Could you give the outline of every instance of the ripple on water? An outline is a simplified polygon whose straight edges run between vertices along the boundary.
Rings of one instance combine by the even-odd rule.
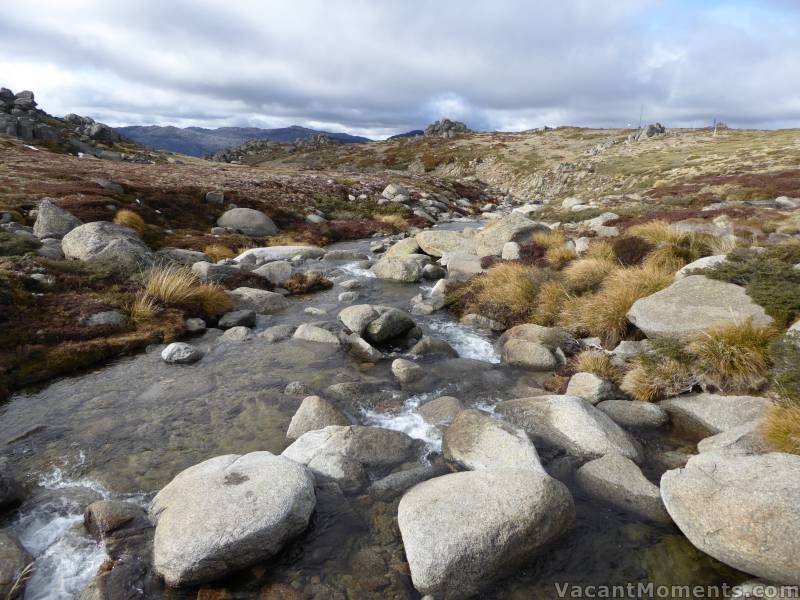
[[[488,335],[456,322],[444,320],[443,318],[435,318],[428,322],[429,327],[449,343],[458,353],[460,357],[473,359],[495,364],[501,363],[500,357]]]
[[[70,477],[68,471],[73,472],[86,462],[82,452],[72,466],[56,467],[39,478],[40,489],[33,501],[22,507],[11,527],[23,545],[35,559],[35,570],[26,587],[25,600],[69,600],[76,597],[95,575],[107,556],[103,547],[88,536],[83,527],[83,511],[87,502],[111,497],[110,493],[99,483],[91,479]],[[143,502],[143,498],[137,497],[130,500]]]
[[[358,265],[364,261],[359,261],[357,262],[347,263],[337,266],[337,270],[341,272],[344,276],[359,278],[375,278],[375,274],[370,269],[366,269]]]
[[[439,390],[428,393],[413,395],[405,401],[399,412],[391,413],[383,413],[369,409],[364,409],[364,424],[403,432],[412,438],[422,440],[427,445],[428,455],[441,452],[442,439],[440,429],[426,422],[418,412],[418,408],[427,401],[443,394]]]

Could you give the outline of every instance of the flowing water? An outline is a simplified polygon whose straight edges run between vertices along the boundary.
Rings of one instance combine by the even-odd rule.
[[[415,318],[424,332],[446,340],[459,352],[460,359],[421,361],[430,374],[425,389],[402,390],[395,383],[386,360],[378,365],[364,365],[333,346],[292,340],[271,344],[257,337],[241,343],[224,343],[213,329],[194,341],[207,353],[200,362],[189,366],[169,366],[160,361],[161,346],[15,395],[0,407],[0,448],[34,491],[29,499],[0,525],[12,528],[36,560],[36,571],[27,588],[25,599],[71,599],[87,584],[105,558],[104,549],[85,534],[82,525],[83,508],[96,499],[107,498],[129,500],[145,506],[156,492],[182,469],[216,455],[264,450],[280,453],[285,446],[285,431],[302,397],[282,393],[288,382],[299,381],[315,393],[334,383],[360,381],[375,384],[378,391],[339,404],[356,422],[399,430],[423,442],[419,461],[440,462],[441,432],[425,423],[416,410],[422,403],[442,395],[457,395],[466,405],[490,412],[497,401],[517,397],[540,382],[535,376],[501,365],[490,335],[465,327],[443,312]],[[342,497],[323,490],[310,529],[271,562],[245,570],[205,590],[225,589],[228,598],[413,598],[419,597],[410,582],[395,519],[397,503]],[[555,583],[615,583],[647,581],[669,584],[710,584],[734,576],[725,568],[694,550],[675,528],[654,526],[588,499],[574,488],[578,515],[577,526],[552,549],[487,592],[486,598],[552,598]],[[356,303],[392,305],[406,310],[421,286],[380,281],[356,262],[329,264],[322,262],[312,267],[324,269],[335,282],[355,278],[363,282]],[[342,307],[337,298],[344,288],[338,287],[293,301],[284,313],[258,319],[258,331],[277,323],[334,322]],[[679,447],[680,441],[645,436],[642,440],[651,454]],[[195,590],[164,591],[164,598],[197,598]],[[368,254],[369,240],[336,245]],[[646,471],[655,481],[664,468],[652,463]],[[321,316],[304,313],[310,307],[327,311]]]

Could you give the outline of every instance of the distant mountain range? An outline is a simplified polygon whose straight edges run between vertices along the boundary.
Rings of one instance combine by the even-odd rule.
[[[422,130],[413,130],[407,132],[394,135],[389,137],[388,140],[393,140],[398,139],[420,137],[418,136],[423,136],[425,132]]]
[[[333,133],[296,126],[272,129],[232,127],[226,127],[211,129],[196,127],[180,128],[172,126],[128,126],[115,128],[121,135],[136,142],[155,149],[170,151],[200,157],[253,140],[268,140],[281,143],[291,143],[301,139],[306,139],[321,134],[339,140],[344,143],[365,143],[371,141],[367,138],[343,133]]]

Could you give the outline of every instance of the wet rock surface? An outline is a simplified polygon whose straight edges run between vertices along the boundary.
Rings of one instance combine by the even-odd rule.
[[[313,478],[305,467],[285,458],[265,452],[256,452],[245,455],[228,455],[210,459],[178,474],[154,499],[148,513],[156,524],[154,542],[154,567],[170,586],[184,586],[212,580],[277,553],[287,541],[305,529],[316,504]]]
[[[574,522],[574,508],[570,494],[564,485],[542,473],[524,470],[462,472],[435,478],[416,486],[402,498],[398,510],[398,521],[414,585],[421,593],[450,598],[468,598],[490,585],[493,580],[534,556],[566,531]]]

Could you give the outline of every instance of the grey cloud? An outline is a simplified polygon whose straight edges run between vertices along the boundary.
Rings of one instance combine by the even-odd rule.
[[[376,136],[417,127],[449,113],[481,129],[567,124],[618,126],[638,119],[639,106],[645,104],[647,116],[674,125],[697,125],[717,116],[733,124],[760,126],[796,125],[800,119],[799,41],[794,33],[798,13],[790,1],[679,3],[645,0],[532,2],[519,0],[369,2],[365,0],[269,2],[186,0],[171,2],[85,2],[79,8],[52,0],[19,6],[0,19],[0,73],[11,68],[12,80],[0,84],[33,88],[46,108],[56,112],[80,110],[115,124],[165,123],[206,125],[249,124],[264,125],[311,124]],[[748,10],[775,20],[769,28],[747,27]],[[44,73],[53,68],[69,76],[50,83]]]

